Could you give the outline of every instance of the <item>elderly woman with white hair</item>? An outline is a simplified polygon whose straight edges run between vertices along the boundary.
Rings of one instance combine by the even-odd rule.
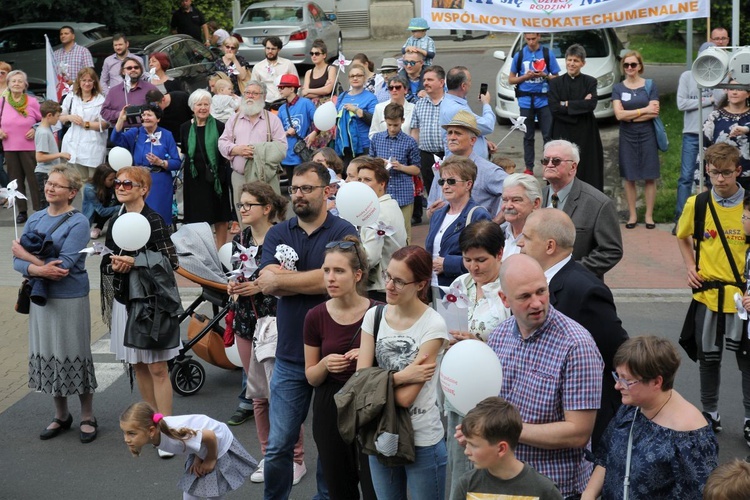
[[[520,252],[520,248],[517,244],[522,235],[523,228],[527,218],[533,211],[540,208],[542,200],[542,192],[540,184],[535,177],[524,174],[514,173],[505,178],[503,183],[501,211],[506,221],[504,225],[505,241],[503,256],[503,261],[509,256]]]
[[[200,89],[193,92],[189,97],[188,104],[194,114],[194,118],[182,124],[180,131],[181,142],[185,156],[184,187],[184,223],[206,222],[214,226],[217,248],[227,242],[227,222],[231,219],[229,168],[227,162],[218,150],[218,139],[224,131],[224,124],[210,115],[212,96],[208,91]]]

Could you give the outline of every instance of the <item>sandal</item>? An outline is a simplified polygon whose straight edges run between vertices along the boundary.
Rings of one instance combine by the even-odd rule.
[[[94,419],[92,420],[85,420],[80,422],[80,426],[87,425],[94,427],[94,431],[89,433],[85,432],[81,430],[80,433],[80,441],[85,444],[94,441],[96,438],[98,433],[97,429],[98,425],[97,421]]]

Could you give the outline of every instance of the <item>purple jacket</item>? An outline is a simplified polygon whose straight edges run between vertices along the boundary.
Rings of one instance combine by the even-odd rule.
[[[110,88],[101,109],[101,116],[112,125],[116,123],[121,111],[126,105],[124,86],[124,82]],[[127,95],[127,105],[141,105],[146,104],[146,93],[151,90],[157,90],[157,88],[149,82],[145,81],[139,81],[134,89],[130,90]],[[128,123],[124,126],[128,127]]]

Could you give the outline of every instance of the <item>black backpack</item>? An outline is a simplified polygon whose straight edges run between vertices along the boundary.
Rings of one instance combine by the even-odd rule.
[[[540,92],[528,92],[520,90],[519,85],[521,84],[516,84],[514,88],[515,88],[515,94],[516,98],[526,96],[543,95],[546,93]],[[514,73],[518,76],[522,70],[523,56],[523,49],[526,47],[522,47],[520,51],[517,53],[519,57],[516,61]],[[542,45],[543,57],[547,69],[549,72],[550,64],[550,53],[548,47]]]

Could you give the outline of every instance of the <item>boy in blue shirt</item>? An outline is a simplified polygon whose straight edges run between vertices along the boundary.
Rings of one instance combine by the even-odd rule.
[[[387,194],[397,201],[404,217],[404,221],[407,234],[407,246],[411,241],[411,222],[414,206],[414,185],[413,176],[420,175],[420,152],[416,140],[403,132],[401,128],[404,121],[404,108],[400,104],[390,103],[385,107],[384,116],[387,127],[386,131],[376,133],[370,140],[370,155],[385,159],[390,178],[387,190]]]
[[[281,121],[287,136],[287,154],[280,164],[287,171],[287,177],[291,183],[294,167],[304,161],[294,152],[295,146],[299,140],[310,144],[317,136],[318,132],[313,129],[313,119],[315,111],[315,105],[311,100],[297,95],[297,91],[300,85],[298,76],[290,74],[283,74],[278,84],[279,95],[287,101],[278,109],[278,117]]]
[[[424,18],[417,17],[411,19],[409,25],[408,30],[413,33],[406,41],[402,48],[402,54],[413,52],[421,54],[424,58],[424,67],[428,67],[432,65],[432,61],[436,54],[435,44],[432,38],[426,34],[430,28],[427,22]]]

